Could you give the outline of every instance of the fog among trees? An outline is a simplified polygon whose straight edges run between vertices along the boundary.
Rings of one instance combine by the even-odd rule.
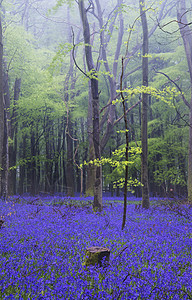
[[[0,41],[0,136],[1,195],[5,198],[11,195],[28,193],[34,195],[41,193],[63,193],[71,197],[76,193],[94,196],[93,206],[102,211],[102,192],[107,192],[113,195],[132,193],[139,197],[143,196],[142,207],[149,207],[149,196],[163,196],[173,193],[180,196],[188,196],[188,201],[192,201],[192,66],[191,56],[192,42],[191,11],[192,1],[188,0],[140,1],[116,0],[103,1],[99,0],[86,1],[60,0],[1,0]]]

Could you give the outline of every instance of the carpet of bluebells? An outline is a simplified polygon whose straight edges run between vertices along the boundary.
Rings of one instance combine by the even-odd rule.
[[[135,209],[134,198],[128,199],[127,218],[126,225],[123,231],[121,229],[123,209],[123,203],[116,198],[112,199],[104,198],[104,208],[102,212],[93,212],[90,198],[78,198],[70,199],[62,197],[11,197],[6,201],[0,200],[0,218],[4,223],[0,230],[0,299],[74,299],[83,300],[97,299],[101,300],[116,299],[192,299],[192,218],[189,217],[192,212],[190,207],[187,217],[155,204],[160,200],[153,200],[153,204],[149,210]],[[85,257],[85,249],[91,246],[102,246],[110,249],[110,262],[106,267],[91,266],[86,268],[83,264]]]

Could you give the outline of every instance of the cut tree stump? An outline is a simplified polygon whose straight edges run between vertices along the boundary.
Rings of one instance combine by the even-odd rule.
[[[4,222],[3,220],[0,220],[0,228],[3,226]]]
[[[86,249],[86,252],[84,265],[87,266],[93,265],[106,266],[108,264],[110,255],[110,250],[108,248],[102,247],[93,246]],[[103,260],[104,258],[104,262]]]

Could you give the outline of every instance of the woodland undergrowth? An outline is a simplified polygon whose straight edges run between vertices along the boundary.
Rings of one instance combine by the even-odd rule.
[[[139,199],[133,197],[128,199],[127,220],[124,230],[121,230],[123,209],[122,198],[104,198],[104,207],[102,212],[93,212],[91,204],[92,198],[66,198],[57,196],[37,197],[16,196],[0,202],[0,256],[0,299],[115,299],[179,299],[192,299],[192,208],[186,203],[180,205],[173,199],[162,200],[156,199],[151,199],[152,204],[150,210],[142,210],[139,206]],[[101,246],[110,248],[110,264],[105,268],[94,266],[85,269],[83,265],[86,248],[92,246]]]

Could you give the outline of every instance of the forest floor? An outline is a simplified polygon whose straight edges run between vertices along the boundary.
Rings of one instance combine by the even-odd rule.
[[[58,196],[52,197],[25,197],[15,196],[6,201],[0,200],[0,220],[4,221],[0,226],[0,299],[73,299],[84,300],[97,299],[102,300],[135,299],[192,299],[192,208],[186,205],[178,206],[171,200],[150,199],[153,204],[149,210],[135,209],[139,199],[133,197],[128,199],[127,217],[126,226],[122,232],[121,228],[123,211],[123,205],[120,198],[104,198],[104,208],[102,212],[93,212],[90,198],[63,198]],[[85,249],[92,246],[102,246],[110,249],[110,261],[106,267],[92,266],[86,268],[83,264],[85,257]]]

